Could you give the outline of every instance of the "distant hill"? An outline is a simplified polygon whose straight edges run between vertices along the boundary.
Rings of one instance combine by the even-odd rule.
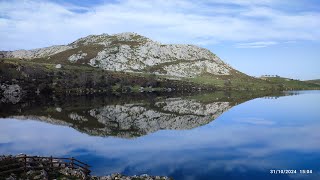
[[[304,82],[306,82],[320,85],[320,79],[317,79],[313,80],[308,80]]]
[[[263,76],[259,78],[262,79],[268,82],[273,83],[279,84],[281,86],[286,87],[290,87],[292,89],[307,89],[315,87],[319,87],[320,84],[316,84],[312,82],[306,81],[300,81],[300,80],[283,77],[277,76]]]

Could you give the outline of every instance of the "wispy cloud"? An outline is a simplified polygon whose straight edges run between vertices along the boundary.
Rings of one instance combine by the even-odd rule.
[[[262,48],[278,44],[277,42],[271,41],[258,41],[260,42],[255,42],[243,43],[239,43],[234,46],[237,48]]]
[[[165,43],[189,43],[206,45],[224,41],[241,44],[249,44],[244,42],[250,42],[252,47],[263,47],[279,41],[320,40],[320,21],[320,13],[306,9],[302,9],[298,11],[283,10],[279,7],[287,1],[282,1],[268,0],[259,1],[247,0],[226,1],[218,0],[213,0],[192,2],[187,0],[170,1],[166,0],[122,0],[100,3],[95,5],[85,6],[80,4],[60,3],[50,1],[28,0],[0,1],[0,49],[8,49],[31,48],[68,43],[80,37],[92,34],[128,32],[136,32]]]
[[[233,120],[238,123],[243,123],[255,125],[274,125],[275,123],[274,121],[268,120],[261,118],[251,117],[247,117],[249,118],[237,118]]]

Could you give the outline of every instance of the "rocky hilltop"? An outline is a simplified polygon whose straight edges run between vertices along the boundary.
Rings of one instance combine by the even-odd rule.
[[[163,75],[179,77],[194,77],[202,74],[223,75],[230,75],[232,68],[226,64],[218,57],[209,50],[192,45],[162,44],[135,33],[122,33],[111,35],[106,34],[96,35],[91,35],[77,40],[67,45],[55,46],[44,48],[29,50],[5,51],[0,52],[0,57],[5,58],[34,59],[41,58],[49,62],[54,62],[78,64],[85,64],[106,70],[127,72],[152,73],[159,75]]]

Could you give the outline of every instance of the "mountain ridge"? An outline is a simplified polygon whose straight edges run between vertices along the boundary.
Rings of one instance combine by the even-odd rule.
[[[128,72],[149,73],[153,73],[157,75],[165,75],[179,77],[195,77],[206,73],[214,75],[230,75],[233,68],[225,63],[213,53],[207,49],[193,45],[185,44],[162,44],[135,33],[130,33],[126,32],[112,35],[103,34],[99,35],[90,35],[79,39],[67,45],[59,45],[29,50],[5,51],[0,51],[0,57],[5,58],[34,59],[44,58],[49,62],[53,59],[59,59],[62,63],[81,63],[106,70]]]

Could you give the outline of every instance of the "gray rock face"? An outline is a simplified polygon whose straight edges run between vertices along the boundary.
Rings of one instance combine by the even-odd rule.
[[[9,117],[22,120],[26,119],[30,119],[46,122],[52,124],[60,125],[65,126],[72,126],[72,124],[64,121],[62,120],[52,118],[49,116],[50,117],[44,116],[36,116],[30,115],[28,116],[11,116]]]
[[[87,56],[87,53],[82,53],[81,51],[79,52],[77,53],[79,54],[74,54],[69,57],[68,60],[72,62],[75,62],[79,60],[85,58],[83,57]]]
[[[72,46],[59,45],[57,46],[53,46],[44,48],[40,48],[31,50],[24,50],[8,51],[4,53],[4,57],[9,58],[13,58],[28,59],[45,57],[53,55],[64,51],[72,48]]]
[[[1,99],[2,102],[10,102],[14,104],[20,101],[21,99],[22,91],[21,87],[17,84],[8,85],[6,84],[0,84],[0,89],[2,92],[3,97]]]
[[[9,95],[13,95],[15,96],[20,94],[21,93],[21,89],[19,85],[15,84],[11,85],[4,84],[0,85],[1,90],[3,90],[3,94]]]
[[[232,68],[226,64],[218,57],[207,49],[202,48],[192,45],[169,44],[169,45],[159,43],[135,33],[121,33],[119,34],[109,35],[105,34],[99,35],[91,35],[80,39],[68,45],[56,46],[31,50],[21,50],[4,52],[0,53],[0,57],[30,59],[48,57],[47,60],[50,61],[50,57],[71,49],[78,49],[77,53],[73,54],[71,53],[75,51],[68,51],[68,59],[60,59],[64,61],[75,62],[86,57],[89,53],[87,50],[94,45],[102,45],[102,49],[97,50],[96,54],[90,57],[88,65],[112,71],[135,72],[145,72],[174,77],[194,77],[202,74],[225,75],[230,75]]]
[[[75,121],[88,121],[88,119],[86,117],[79,115],[76,113],[73,112],[69,114],[69,118]]]
[[[106,46],[105,50],[100,51],[95,58],[91,59],[89,65],[108,70],[134,72],[143,72],[152,66],[154,69],[153,73],[161,75],[165,75],[181,77],[194,77],[204,73],[208,73],[218,75],[229,75],[231,68],[215,55],[209,51],[209,50],[192,45],[167,45],[156,42],[146,38],[137,38],[138,34],[127,33],[115,35],[118,39],[118,41],[125,41],[125,43],[121,43],[116,46],[112,45],[109,39],[103,42]]]
[[[0,51],[0,58],[4,58],[7,57],[7,52],[5,51]]]

